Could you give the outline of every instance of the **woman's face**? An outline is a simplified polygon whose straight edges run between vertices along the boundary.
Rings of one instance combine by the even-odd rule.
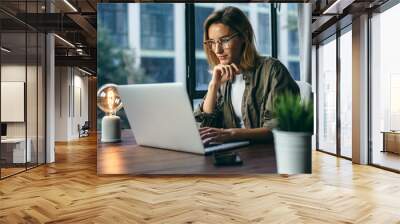
[[[227,26],[221,23],[216,23],[209,26],[208,33],[209,41],[213,41],[214,43],[213,51],[218,58],[220,64],[229,64],[234,63],[238,65],[240,64],[241,52],[242,54],[243,41],[239,35],[235,36],[228,41],[227,40],[235,33]],[[225,41],[225,44],[221,43]]]

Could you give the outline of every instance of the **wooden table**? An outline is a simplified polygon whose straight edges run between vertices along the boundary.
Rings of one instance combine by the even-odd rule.
[[[238,152],[244,164],[240,166],[232,166],[216,167],[213,163],[213,155],[204,156],[190,153],[167,150],[148,147],[144,147],[137,145],[131,131],[126,130],[122,132],[122,143],[101,143],[98,139],[97,156],[97,169],[98,175],[126,174],[130,175],[153,174],[223,174],[256,174],[275,173],[277,172],[274,148],[272,144],[255,144],[231,150]]]

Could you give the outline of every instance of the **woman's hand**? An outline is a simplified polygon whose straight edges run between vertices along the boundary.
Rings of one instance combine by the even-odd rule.
[[[206,145],[212,142],[222,143],[227,142],[234,140],[234,133],[233,129],[225,129],[206,127],[204,127],[199,129],[200,134],[201,138],[203,141],[204,145]]]
[[[217,99],[217,93],[222,83],[224,83],[228,80],[232,80],[236,74],[240,74],[240,70],[239,70],[238,66],[232,63],[233,64],[227,65],[220,64],[215,66],[213,70],[212,78],[209,84],[207,93],[203,106],[203,112],[207,113],[211,113],[214,111]]]
[[[273,137],[270,129],[264,127],[262,128],[239,128],[223,129],[207,127],[199,128],[200,135],[203,142],[206,145],[212,142],[222,143],[234,141],[246,141],[267,142],[272,142]]]
[[[233,63],[228,65],[219,64],[214,67],[211,81],[210,83],[215,85],[218,87],[222,84],[229,80],[233,80],[234,76],[241,73],[238,67],[238,66]]]

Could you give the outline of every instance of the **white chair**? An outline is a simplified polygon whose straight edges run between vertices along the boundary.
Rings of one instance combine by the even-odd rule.
[[[312,92],[312,88],[310,84],[306,82],[302,81],[296,81],[297,85],[299,86],[301,99],[302,102],[309,102],[313,100]]]

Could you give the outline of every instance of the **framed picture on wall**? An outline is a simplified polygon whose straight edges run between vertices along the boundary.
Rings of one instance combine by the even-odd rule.
[[[25,87],[25,82],[1,82],[1,122],[25,122],[24,117]]]

